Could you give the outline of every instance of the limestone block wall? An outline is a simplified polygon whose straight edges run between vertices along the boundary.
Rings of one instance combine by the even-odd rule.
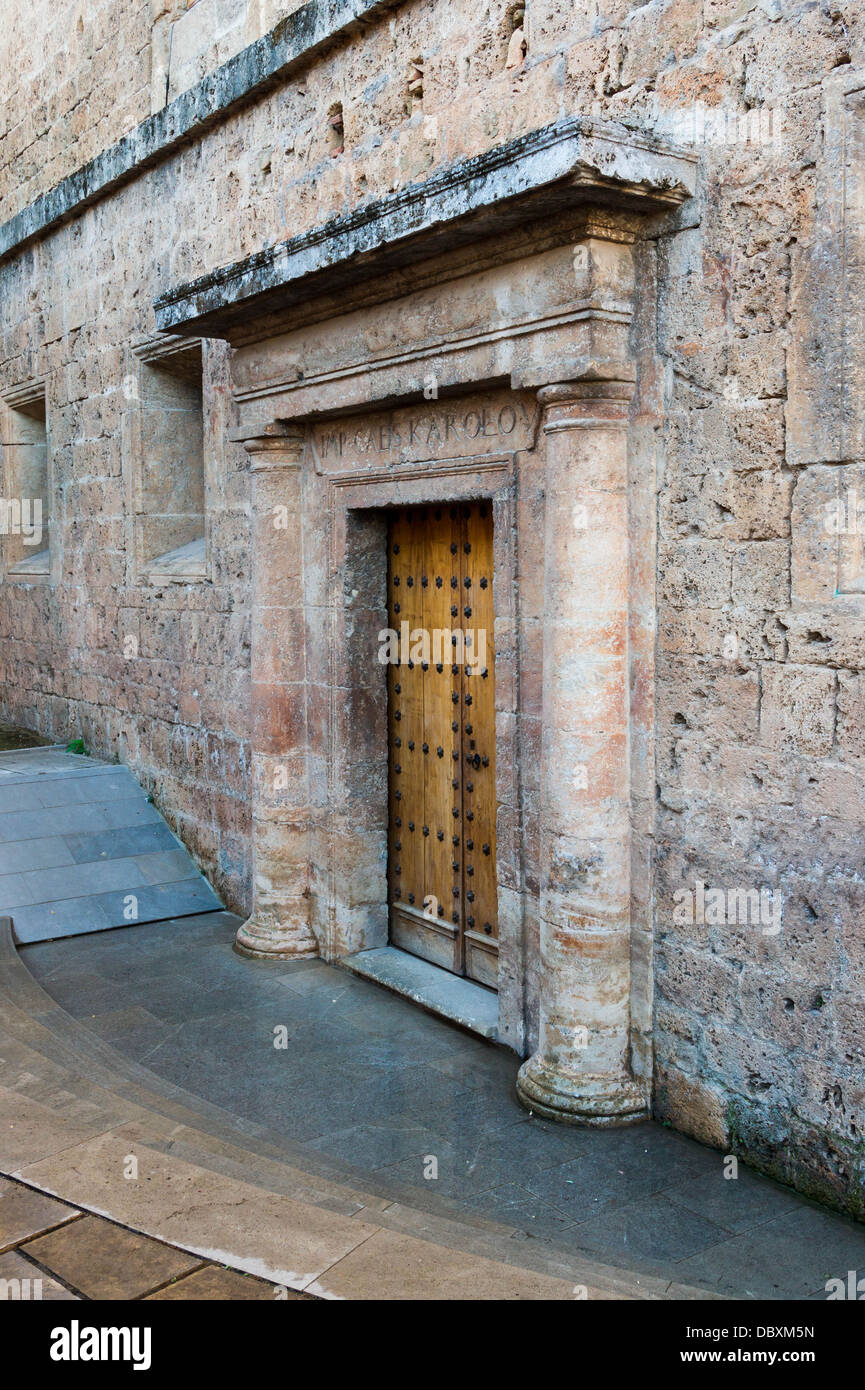
[[[184,4],[182,0],[35,0],[27,4],[5,4],[0,39],[0,207],[5,218],[69,174],[138,123],[150,110],[151,33],[161,11]]]
[[[655,701],[654,903],[656,1111],[711,1144],[732,1145],[775,1173],[861,1214],[863,1201],[865,890],[864,621],[854,536],[840,585],[822,521],[843,469],[852,488],[863,462],[860,434],[842,425],[862,395],[855,232],[861,227],[861,186],[849,173],[845,205],[830,215],[831,192],[842,187],[838,130],[855,146],[865,128],[855,98],[833,96],[840,76],[865,72],[865,16],[860,5],[702,0],[527,1],[525,62],[507,69],[514,8],[503,0],[404,0],[344,34],[310,63],[0,263],[0,393],[45,375],[54,474],[55,570],[46,581],[4,581],[0,611],[1,713],[59,737],[82,733],[95,753],[121,755],[146,782],[229,903],[248,910],[248,477],[243,451],[225,441],[233,420],[227,348],[208,349],[204,397],[209,577],[193,584],[145,586],[132,567],[127,477],[136,466],[125,386],[132,345],[154,334],[152,299],[166,289],[562,116],[593,112],[699,149],[700,196],[641,257],[645,274],[657,275],[657,312],[638,320],[641,399],[654,395],[657,480],[657,647]],[[33,62],[7,94],[12,115],[0,137],[0,195],[5,219],[151,110],[151,7],[77,2],[46,44],[48,4],[17,35]],[[776,935],[750,925],[676,920],[677,897],[700,884],[725,890],[770,889],[784,912]],[[89,100],[48,91],[63,72]],[[342,146],[335,145],[330,114],[342,107]]]
[[[228,59],[272,29],[281,20],[301,8],[303,0],[58,0],[30,0],[5,6],[0,45],[0,205],[5,218],[57,184]]]

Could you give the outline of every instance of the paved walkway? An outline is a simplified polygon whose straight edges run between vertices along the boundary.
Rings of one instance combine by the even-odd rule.
[[[372,1300],[587,1299],[668,1299],[705,1296],[668,1278],[656,1279],[615,1270],[587,1256],[569,1257],[538,1242],[513,1240],[514,1231],[464,1211],[455,1220],[420,1204],[401,1201],[394,1183],[384,1196],[373,1181],[351,1184],[346,1166],[310,1151],[173,1084],[106,1044],[46,993],[20,960],[7,919],[0,919],[0,1172],[94,1216],[103,1217],[194,1257],[321,1297]],[[192,926],[186,945],[194,947],[194,925],[177,920],[161,927],[166,946],[181,940],[185,926]],[[204,940],[181,965],[199,970],[208,954]],[[195,999],[198,986],[186,976],[187,998]]]
[[[599,1288],[613,1289],[617,1270],[635,1296],[692,1296],[695,1289],[735,1298],[824,1298],[827,1278],[865,1270],[865,1229],[744,1168],[733,1182],[724,1178],[722,1156],[654,1122],[625,1130],[593,1131],[562,1127],[529,1117],[513,1096],[519,1059],[340,969],[314,961],[280,964],[243,960],[230,949],[238,919],[224,912],[198,918],[24,947],[20,957],[54,1000],[112,1050],[170,1086],[203,1098],[199,1113],[228,1122],[232,1131],[303,1172],[318,1191],[360,1191],[367,1213],[414,1212],[409,1229],[452,1241],[547,1272],[591,1268]]]
[[[128,769],[51,746],[0,752],[0,915],[11,915],[18,942],[40,941],[136,923],[144,923],[222,908],[219,899]]]
[[[220,1266],[60,1202],[21,1184],[0,1178],[0,1301],[152,1300],[163,1301],[287,1301],[312,1297]]]

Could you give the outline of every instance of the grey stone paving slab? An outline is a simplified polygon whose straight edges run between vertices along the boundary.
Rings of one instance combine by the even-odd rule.
[[[385,1071],[378,1075],[367,1073],[369,1079],[368,1084],[373,1088],[379,1103],[387,1114],[399,1113],[412,1120],[428,1122],[430,1114],[439,1109],[443,1101],[452,1097],[454,1090],[454,1085],[420,1060],[415,1066],[401,1069],[394,1072]],[[468,1092],[465,1098],[467,1104],[470,1098]]]
[[[23,812],[8,811],[0,815],[0,843],[6,844],[17,841],[56,835],[63,836],[84,831],[99,832],[106,830],[161,822],[159,811],[142,797],[134,797],[116,801],[72,806],[45,808],[39,811]]]
[[[591,1140],[584,1131],[527,1118],[524,1110],[522,1122],[507,1127],[506,1132],[500,1127],[488,1127],[468,1150],[474,1164],[488,1181],[490,1188],[509,1181],[524,1184],[535,1175],[573,1161],[576,1154],[591,1152]],[[461,1137],[459,1128],[449,1127],[448,1132],[455,1145]]]
[[[187,953],[173,957],[175,971],[158,969],[149,975],[146,1007],[154,1016],[169,1022],[182,1020],[190,1040],[200,1037],[206,1047],[218,1042],[221,1055],[242,1057],[244,1048],[249,1046],[258,1014],[264,1015],[268,1047],[273,1050],[272,1028],[283,1023],[288,1023],[291,1037],[296,1037],[303,1026],[300,1021],[293,1022],[280,1006],[281,994],[268,982],[264,982],[264,991],[242,980],[234,986],[211,988],[212,982],[196,982],[196,989],[189,988],[195,977],[195,961]],[[341,1040],[335,1035],[335,1045]]]
[[[141,1052],[155,1048],[165,1040],[165,1024],[144,1009],[136,1005],[129,1008],[117,1009],[88,1018],[88,1025],[100,1038],[111,1044],[129,1038],[134,1038],[137,1049]],[[83,1016],[79,1010],[78,1017]],[[104,1008],[104,998],[101,1002]]]
[[[48,869],[74,864],[75,858],[63,838],[58,836],[20,841],[0,845],[0,875],[23,872],[35,869]]]
[[[34,870],[23,875],[31,894],[31,902],[53,902],[75,897],[90,897],[113,890],[124,890],[148,885],[135,859],[119,859],[65,866],[61,868]],[[5,884],[0,879],[0,894]]]
[[[356,983],[350,975],[342,975],[321,961],[297,962],[298,967],[302,965],[307,968],[294,968],[281,980],[284,986],[299,994],[306,995],[324,992],[330,994],[337,990],[349,989]],[[363,987],[358,986],[361,993]]]
[[[498,1131],[527,1123],[528,1117],[526,1110],[517,1100],[513,1084],[519,1064],[515,1057],[512,1078],[502,1078],[501,1088],[496,1091],[483,1091],[471,1085],[471,1071],[466,1069],[452,1078],[443,1076],[445,1084],[437,1089],[436,1110],[438,1127],[447,1124],[447,1131],[462,1148],[473,1151],[488,1136],[495,1136]],[[423,1119],[424,1101],[409,1094],[404,1102],[407,1114]],[[571,1140],[570,1155],[579,1152],[576,1134]],[[440,1068],[431,1064],[428,1070],[442,1076]]]
[[[43,803],[39,794],[39,789],[36,785],[22,783],[18,778],[12,783],[7,780],[0,779],[0,815],[9,811],[19,812],[43,809]]]
[[[434,1156],[437,1147],[441,1145],[441,1137],[423,1126],[409,1122],[393,1122],[356,1125],[312,1141],[311,1147],[344,1159],[352,1164],[375,1169],[412,1156]]]
[[[354,994],[343,999],[340,1006],[341,1015],[345,1020],[364,1032],[369,1039],[397,1043],[400,1038],[405,1038],[408,1044],[401,1055],[414,1055],[414,1049],[419,1040],[427,1041],[431,1035],[419,1032],[417,1020],[427,1016],[415,1009],[409,1011],[416,1015],[414,1019],[406,1017],[405,1001],[395,995],[391,996],[379,988],[373,992],[367,984],[365,994]],[[449,1049],[462,1046],[463,1040],[468,1040],[468,1034],[457,1035],[453,1030]],[[434,1057],[441,1049],[431,1048],[429,1056]]]
[[[610,1209],[608,1205],[601,1212],[575,1225],[575,1238],[582,1248],[607,1259],[614,1258],[645,1261],[648,1267],[658,1268],[665,1262],[679,1262],[711,1247],[717,1247],[728,1238],[728,1233],[715,1223],[698,1214],[671,1202],[664,1195],[657,1194]]]
[[[0,783],[7,779],[23,782],[43,784],[48,781],[60,780],[68,777],[79,778],[86,775],[101,776],[111,776],[118,772],[119,766],[84,755],[67,753],[64,747],[55,744],[4,752],[0,764]]]
[[[550,1169],[555,1170],[572,1159],[578,1145],[578,1135],[558,1139],[538,1131],[525,1116],[506,1127],[489,1128],[478,1124],[470,1129],[435,1109],[429,1111],[429,1123],[447,1140],[439,1151],[439,1186],[448,1196],[477,1210],[478,1194],[489,1192],[491,1205],[498,1206],[499,1198],[493,1195],[514,1184],[525,1190],[524,1203],[533,1206],[538,1203],[556,1210],[554,1204],[529,1191],[528,1183],[536,1174]],[[588,1213],[560,1211],[562,1222],[573,1225],[578,1216]],[[411,1181],[410,1165],[403,1165],[400,1176],[406,1181]],[[462,1098],[468,1103],[470,1095]]]
[[[644,1125],[630,1130],[604,1130],[592,1132],[590,1143],[584,1138],[589,1131],[581,1131],[576,1145],[577,1157],[569,1163],[537,1173],[526,1183],[536,1195],[561,1210],[575,1222],[587,1220],[599,1211],[610,1211],[663,1190],[673,1183],[720,1170],[723,1156],[658,1125]]]
[[[669,1200],[707,1217],[732,1234],[751,1229],[799,1207],[802,1201],[794,1191],[751,1171],[739,1163],[736,1178],[725,1177],[725,1165],[719,1162],[714,1170],[684,1183],[666,1188],[665,1193]]]
[[[451,1039],[444,1037],[419,1037],[408,1030],[393,1034],[373,1035],[366,1033],[358,1023],[356,1017],[349,1018],[339,1010],[334,1010],[332,1016],[340,1017],[361,1033],[352,1046],[352,1059],[356,1064],[379,1071],[385,1070],[397,1072],[416,1065],[418,1051],[422,1049],[425,1064],[443,1058],[453,1044]],[[302,1007],[315,1008],[314,1001],[304,1000]]]
[[[221,903],[206,880],[196,872],[190,861],[194,876],[166,884],[137,887],[128,890],[135,896],[137,914],[134,920],[141,922],[156,921],[196,914],[209,909],[216,910],[221,907]],[[113,926],[120,926],[129,921],[125,891],[122,896],[118,893],[100,895],[94,900],[100,903]]]
[[[575,1228],[561,1212],[545,1203],[514,1182],[494,1189],[484,1191],[465,1202],[466,1209],[475,1211],[487,1216],[494,1216],[504,1224],[512,1226],[532,1237],[562,1242],[575,1239]]]
[[[129,924],[183,917],[221,908],[222,904],[127,768],[69,754],[58,748],[41,748],[0,754],[0,915],[11,915],[17,940],[22,943],[92,933]]]
[[[486,1043],[465,1036],[458,1047],[451,1048],[447,1056],[433,1059],[432,1066],[475,1090],[498,1096],[515,1084],[520,1061],[510,1049],[490,1046]],[[558,1133],[563,1133],[562,1126],[550,1125]],[[543,1123],[539,1118],[534,1121],[538,1125]]]
[[[21,873],[8,873],[0,876],[0,902],[3,906],[3,912],[6,916],[12,908],[16,908],[33,903],[33,896],[28,884],[26,875]]]
[[[20,944],[103,930],[113,925],[102,913],[97,901],[92,898],[80,897],[72,899],[16,908],[11,911],[16,939]]]
[[[52,775],[57,775],[57,771],[64,767],[85,765],[92,762],[97,766],[102,767],[107,766],[97,760],[91,760],[86,755],[68,754],[61,745],[50,744],[12,750],[4,757],[0,770],[3,774],[9,769],[34,772],[47,771]]]
[[[242,1128],[248,1125],[267,1125],[273,1133],[287,1132],[293,1142],[303,1143],[321,1136],[326,1126],[318,1112],[314,1097],[308,1092],[282,1094],[274,1089],[272,1081],[247,1064],[249,1073],[239,1078],[237,1067],[212,1056],[188,1049],[182,1030],[178,1030],[158,1048],[150,1048],[140,1053],[141,1062],[160,1076],[194,1094],[201,1094],[201,1077],[207,1077],[207,1098],[210,1104],[222,1107],[226,1113],[236,1117]],[[346,1127],[364,1118],[356,1107],[336,1107],[335,1120],[339,1126]]]
[[[29,765],[20,769],[19,780],[43,786],[50,782],[61,781],[72,778],[77,780],[82,777],[113,776],[118,770],[118,765],[106,763],[80,755],[67,754],[63,749],[48,747],[40,751],[44,754],[43,763],[47,764],[37,769]],[[63,761],[56,767],[55,762],[58,758]]]
[[[197,877],[179,883],[154,887],[136,885],[114,893],[85,896],[22,907],[12,912],[15,934],[20,944],[90,933],[125,925],[132,921],[146,922],[197,913],[219,905],[219,901],[202,878]],[[135,898],[135,908],[129,900]]]
[[[816,1293],[825,1294],[826,1280],[836,1277],[847,1278],[849,1270],[865,1275],[865,1227],[800,1200],[796,1210],[705,1250],[678,1265],[679,1277],[686,1282],[692,1277],[712,1285],[725,1295],[758,1299],[775,1298],[804,1298]]]
[[[93,933],[77,937],[74,969],[70,972],[69,957],[62,940],[39,942],[40,977],[60,984],[81,969],[98,973],[106,966],[105,979],[111,986],[134,991],[136,979],[144,975],[155,984],[162,977],[199,978],[193,954],[200,948],[192,926],[187,940],[187,923],[195,923],[198,919],[193,917],[168,919],[131,931],[126,930],[128,924],[116,929],[122,933],[123,945],[118,947],[113,933]],[[220,983],[215,975],[214,986]]]
[[[45,983],[50,985],[49,993],[72,1017],[78,1018],[94,1016],[112,1008],[117,999],[117,986],[111,979],[84,968],[57,972]]]
[[[185,849],[178,847],[173,849],[136,855],[134,861],[145,883],[152,885],[166,884],[188,879],[190,875],[190,857]]]
[[[70,805],[78,805],[128,799],[137,795],[144,795],[138,783],[124,768],[106,776],[98,777],[86,774],[76,777],[70,775],[60,778],[46,780],[37,784],[35,789],[43,807],[48,808]]]
[[[412,1155],[379,1168],[378,1173],[408,1187],[419,1187],[423,1185],[454,1202],[467,1205],[470,1198],[481,1192],[488,1192],[493,1185],[488,1179],[488,1175],[478,1168],[473,1150],[468,1149],[460,1142],[450,1142],[450,1130],[445,1124],[442,1128],[444,1136],[434,1151],[438,1167],[435,1181],[425,1182],[424,1164],[420,1155]],[[474,1206],[474,1210],[487,1214],[483,1204]],[[501,1183],[501,1173],[497,1172],[493,1178]],[[436,1123],[440,1117],[434,1116]]]
[[[179,842],[165,823],[159,822],[151,825],[100,832],[65,835],[59,843],[63,844],[71,858],[62,862],[91,862],[104,858],[118,858],[176,849]]]

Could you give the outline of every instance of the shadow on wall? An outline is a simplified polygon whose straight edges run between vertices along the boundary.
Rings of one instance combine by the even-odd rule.
[[[6,751],[32,747],[49,745],[51,740],[31,730],[11,725],[0,723],[0,751]]]

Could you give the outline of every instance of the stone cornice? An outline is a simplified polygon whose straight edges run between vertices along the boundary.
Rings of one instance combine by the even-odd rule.
[[[32,378],[1,393],[0,398],[6,406],[12,409],[19,409],[33,404],[37,402],[44,402],[46,390],[46,376],[41,376]]]
[[[79,212],[166,157],[242,106],[257,99],[316,56],[334,40],[375,19],[401,0],[309,0],[263,36],[139,125],[0,226],[0,261]]]
[[[199,337],[191,336],[178,337],[159,334],[132,346],[131,350],[136,357],[145,362],[151,362],[158,361],[187,353],[192,349],[201,349],[203,340]]]
[[[498,235],[532,219],[548,217],[581,204],[598,204],[653,214],[679,205],[694,194],[697,158],[613,124],[572,117],[457,163],[428,179],[334,218],[316,228],[165,292],[154,301],[159,329],[228,337],[252,318],[282,310],[312,294],[331,293],[365,275],[382,274],[490,235]]]

